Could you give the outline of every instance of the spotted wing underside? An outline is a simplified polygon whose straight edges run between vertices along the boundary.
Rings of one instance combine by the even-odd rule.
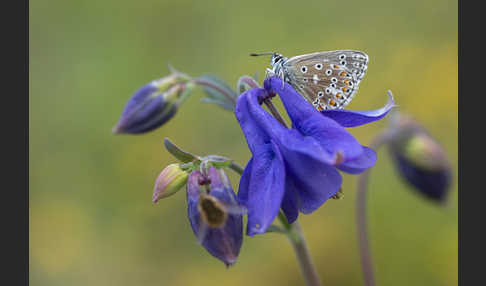
[[[292,84],[294,88],[319,110],[343,108],[350,102],[358,90],[359,84],[366,72],[368,64],[368,57],[365,53],[358,51],[342,50],[333,51],[309,54],[290,58],[284,65],[285,72],[287,76],[287,81]]]

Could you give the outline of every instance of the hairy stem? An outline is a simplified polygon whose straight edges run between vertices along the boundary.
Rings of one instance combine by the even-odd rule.
[[[373,265],[371,256],[367,230],[366,209],[366,197],[368,189],[368,180],[370,169],[368,169],[361,174],[358,179],[357,188],[356,214],[357,230],[360,256],[364,280],[366,286],[374,286],[375,284]],[[387,133],[377,135],[370,145],[370,147],[376,151],[379,147],[386,143],[389,137]]]
[[[320,286],[322,285],[318,274],[314,265],[308,249],[306,241],[301,227],[298,221],[296,221],[291,225],[291,229],[292,235],[287,236],[292,245],[298,261],[303,276],[305,280],[307,286]]]

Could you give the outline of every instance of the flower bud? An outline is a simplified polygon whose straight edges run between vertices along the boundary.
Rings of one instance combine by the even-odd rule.
[[[443,149],[437,141],[428,134],[422,126],[408,116],[402,114],[394,113],[391,119],[391,137],[389,147],[391,153],[395,160],[395,164],[401,175],[421,193],[427,197],[437,201],[444,201],[447,195],[451,179],[451,168]]]
[[[156,180],[154,188],[153,201],[155,204],[158,200],[172,195],[181,189],[187,183],[188,173],[181,169],[179,164],[171,164],[164,169],[159,175]]]
[[[151,82],[140,88],[129,100],[126,105],[119,121],[113,129],[113,133],[123,133],[136,134],[150,131],[160,126],[172,118],[176,114],[178,107],[187,96],[192,88],[192,84],[188,83],[188,77],[179,73],[175,73],[165,77]]]
[[[231,266],[236,262],[241,246],[243,238],[242,221],[242,215],[246,210],[238,204],[238,200],[223,169],[218,169],[210,167],[207,176],[198,171],[194,171],[189,175],[187,186],[188,217],[194,233],[204,248],[212,255],[225,263],[226,266]]]

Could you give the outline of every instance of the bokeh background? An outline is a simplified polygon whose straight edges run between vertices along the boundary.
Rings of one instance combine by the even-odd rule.
[[[173,119],[161,128],[141,136],[113,135],[111,129],[118,120],[125,103],[136,89],[152,80],[168,74],[167,63],[193,76],[209,73],[216,74],[233,86],[241,75],[259,72],[261,79],[270,59],[248,57],[251,52],[279,51],[287,56],[334,49],[356,49],[365,51],[370,57],[369,69],[349,109],[374,109],[384,105],[388,88],[393,91],[400,111],[409,113],[427,127],[446,149],[454,174],[449,204],[440,208],[419,196],[397,176],[386,150],[378,150],[379,160],[372,171],[368,204],[369,229],[378,285],[457,285],[458,229],[457,196],[457,76],[457,2],[452,0],[366,1],[208,1],[32,0],[30,4],[30,164],[29,168],[30,254],[30,285],[302,285],[303,281],[290,245],[283,235],[273,234],[245,238],[238,262],[230,270],[198,246],[187,219],[184,191],[153,205],[151,198],[155,178],[166,165],[175,162],[163,147],[163,138],[168,137],[184,149],[197,154],[221,154],[245,164],[250,155],[234,115],[214,105],[201,103],[202,91],[198,89]],[[301,220],[314,260],[325,285],[362,285],[354,218],[356,176],[344,175],[344,199],[329,201],[311,215],[301,215]],[[350,130],[362,143],[368,143],[388,122],[384,121]],[[237,187],[238,177],[229,171],[233,185]]]

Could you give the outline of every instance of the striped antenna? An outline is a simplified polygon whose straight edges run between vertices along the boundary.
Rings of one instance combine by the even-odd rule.
[[[251,53],[250,56],[256,56],[269,55],[273,55],[276,53],[274,52],[267,52],[263,53]]]

